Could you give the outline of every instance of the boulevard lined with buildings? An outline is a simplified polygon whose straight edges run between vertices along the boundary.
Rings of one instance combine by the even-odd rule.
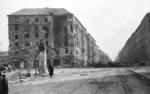
[[[43,62],[47,61],[49,64],[52,60],[54,65],[54,66],[67,67],[77,67],[88,66],[93,63],[97,63],[103,59],[101,58],[107,55],[104,52],[100,50],[96,43],[95,39],[88,33],[86,29],[76,17],[71,13],[65,9],[63,8],[34,8],[32,9],[22,9],[13,13],[8,15],[9,40],[9,57],[8,55],[9,62],[13,63],[17,68],[25,68],[34,67],[37,62],[42,59],[44,58]],[[46,49],[46,52],[44,49],[42,54],[39,50],[40,41],[44,39],[44,46]]]
[[[122,49],[119,53],[117,59],[117,61],[121,62],[126,65],[141,65],[143,63],[146,65],[150,65],[149,61],[150,55],[150,13],[147,13],[136,30],[127,41]]]

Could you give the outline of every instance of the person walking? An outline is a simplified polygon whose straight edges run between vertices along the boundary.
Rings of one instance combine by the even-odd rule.
[[[7,69],[2,65],[0,65],[0,94],[8,94],[8,82],[6,78],[5,79],[6,76],[1,73]]]
[[[48,67],[48,71],[49,71],[50,78],[52,78],[54,70],[53,65],[51,62]]]

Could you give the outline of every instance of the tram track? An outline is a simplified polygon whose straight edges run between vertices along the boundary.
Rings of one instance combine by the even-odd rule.
[[[102,85],[104,84],[99,84],[99,86],[95,94],[100,94],[102,89]],[[109,69],[103,78],[100,83],[103,83],[106,77],[107,77],[110,70],[111,69]]]
[[[126,84],[124,75],[122,75],[122,74],[118,68],[117,68],[119,75],[118,75],[120,79],[126,93],[124,94],[132,94],[132,93],[128,85]]]
[[[66,94],[71,94],[75,92],[85,84],[89,81],[93,79],[94,78],[90,78],[88,79],[82,83],[78,86],[68,93]],[[101,86],[102,88],[101,84],[97,87],[99,88],[95,91],[97,92],[93,94],[100,94],[101,90]],[[110,70],[110,67],[107,72],[101,81],[101,83],[102,83]],[[96,74],[95,73],[95,75],[96,75]]]

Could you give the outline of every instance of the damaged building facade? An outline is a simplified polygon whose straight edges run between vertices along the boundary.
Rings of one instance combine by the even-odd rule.
[[[39,49],[40,41],[44,39],[44,46],[46,50],[45,52],[46,54],[46,58],[47,64],[51,63],[52,60],[54,66],[67,67],[74,67],[87,66],[94,61],[94,57],[98,61],[99,56],[93,56],[99,54],[94,54],[94,53],[99,51],[98,47],[95,42],[94,38],[88,33],[86,29],[74,15],[65,9],[63,8],[36,8],[34,9],[22,9],[9,15],[8,14],[9,44],[9,62],[13,63],[16,67],[21,68],[26,68],[38,66],[38,62],[40,58],[39,55]]]

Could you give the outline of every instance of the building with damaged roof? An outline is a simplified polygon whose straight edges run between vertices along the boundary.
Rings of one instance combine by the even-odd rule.
[[[63,8],[31,8],[27,9],[22,9],[18,11],[8,15],[9,37],[9,58],[10,62],[13,62],[19,69],[21,65],[21,67],[24,68],[33,67],[35,66],[35,62],[38,62],[39,58],[38,57],[38,46],[41,39],[44,39],[46,48],[47,63],[48,65],[49,61],[53,61],[53,65],[55,66],[66,67],[75,67],[88,65],[89,62],[92,62],[92,56],[91,56],[94,51],[95,41],[93,37],[88,33],[86,29],[76,17],[70,12]]]

